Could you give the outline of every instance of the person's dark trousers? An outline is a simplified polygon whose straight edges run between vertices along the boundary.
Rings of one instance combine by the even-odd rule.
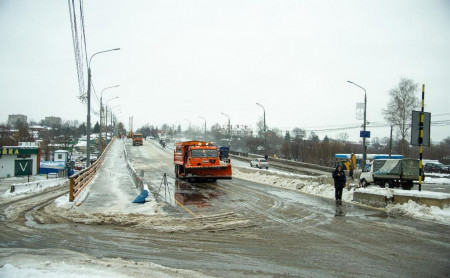
[[[341,187],[338,188],[337,186],[335,189],[335,199],[338,200],[342,200],[342,196],[343,188]]]

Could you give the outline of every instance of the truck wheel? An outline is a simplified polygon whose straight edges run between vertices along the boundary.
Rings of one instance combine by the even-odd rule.
[[[411,190],[413,186],[413,183],[411,182],[407,182],[409,183],[402,183],[402,189],[405,190]]]
[[[391,182],[389,180],[385,180],[383,183],[383,188],[393,188],[391,186]]]
[[[366,180],[364,179],[363,178],[360,182],[360,185],[365,188],[368,186],[366,185],[368,185]]]

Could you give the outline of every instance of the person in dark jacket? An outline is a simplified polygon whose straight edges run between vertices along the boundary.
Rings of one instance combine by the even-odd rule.
[[[335,195],[336,201],[341,201],[342,199],[342,193],[346,183],[346,176],[344,171],[342,165],[339,165],[335,170],[334,172],[333,170],[332,176],[334,180],[335,191]]]

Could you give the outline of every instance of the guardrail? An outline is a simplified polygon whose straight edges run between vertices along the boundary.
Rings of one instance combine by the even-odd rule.
[[[309,169],[317,170],[325,172],[330,173],[335,169],[333,168],[319,165],[308,163],[289,160],[271,157],[268,158],[269,163],[272,163],[272,165],[288,167],[304,168]],[[235,157],[243,160],[250,161],[255,158],[264,158],[264,156],[255,154],[244,153],[238,152],[231,152],[230,150],[230,154]]]
[[[124,158],[126,162],[128,171],[129,171],[132,178],[133,182],[137,189],[141,191],[150,189],[149,188],[148,185],[144,182],[143,177],[141,177],[130,163],[128,159],[128,154],[125,145],[125,140],[124,143]]]
[[[103,152],[99,158],[92,164],[87,168],[69,177],[70,181],[69,183],[70,187],[69,194],[69,202],[73,202],[76,197],[86,188],[89,183],[95,176],[98,170],[101,166],[104,159],[107,153],[115,139],[115,137],[108,145]]]

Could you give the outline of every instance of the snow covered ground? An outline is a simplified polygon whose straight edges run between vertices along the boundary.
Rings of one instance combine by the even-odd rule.
[[[4,185],[5,184],[2,188],[3,194],[0,196],[3,198],[12,198],[23,195],[27,195],[42,191],[46,189],[62,185],[68,183],[68,179],[66,178],[48,179],[44,176],[34,176],[32,179],[36,181],[24,182],[24,178],[16,177],[9,178],[1,180]],[[11,186],[14,186],[14,190],[15,191],[11,192]],[[5,187],[7,188],[5,192]]]
[[[67,250],[55,249],[36,250],[12,248],[3,248],[0,257],[0,277],[9,278],[23,278],[27,277],[40,278],[55,278],[59,277],[72,278],[91,278],[114,277],[120,278],[143,277],[207,277],[204,274],[189,270],[175,269],[148,262],[136,262],[118,258],[103,258],[99,259],[80,253]]]
[[[331,199],[334,199],[334,185],[323,182],[327,180],[326,177],[313,177],[302,175],[291,174],[287,175],[279,173],[275,175],[264,170],[255,171],[234,167],[233,172],[233,177],[249,180],[260,183],[268,184],[273,186],[285,188],[293,190],[297,190],[304,193],[316,195]],[[432,221],[450,226],[450,206],[443,209],[438,207],[422,205],[410,200],[407,204],[395,204],[389,205],[385,208],[388,213],[405,215],[413,218]],[[355,189],[356,181],[350,183],[350,189],[344,190],[343,197],[343,201],[353,203],[353,194],[356,190],[389,195],[394,193],[396,189],[391,189],[381,188],[377,186],[370,186],[366,188],[361,188]],[[430,196],[434,197],[439,196],[450,196],[449,194],[436,192],[412,190],[407,191],[399,190],[403,193],[415,196]],[[450,179],[443,177],[434,179],[443,185],[450,186]]]

